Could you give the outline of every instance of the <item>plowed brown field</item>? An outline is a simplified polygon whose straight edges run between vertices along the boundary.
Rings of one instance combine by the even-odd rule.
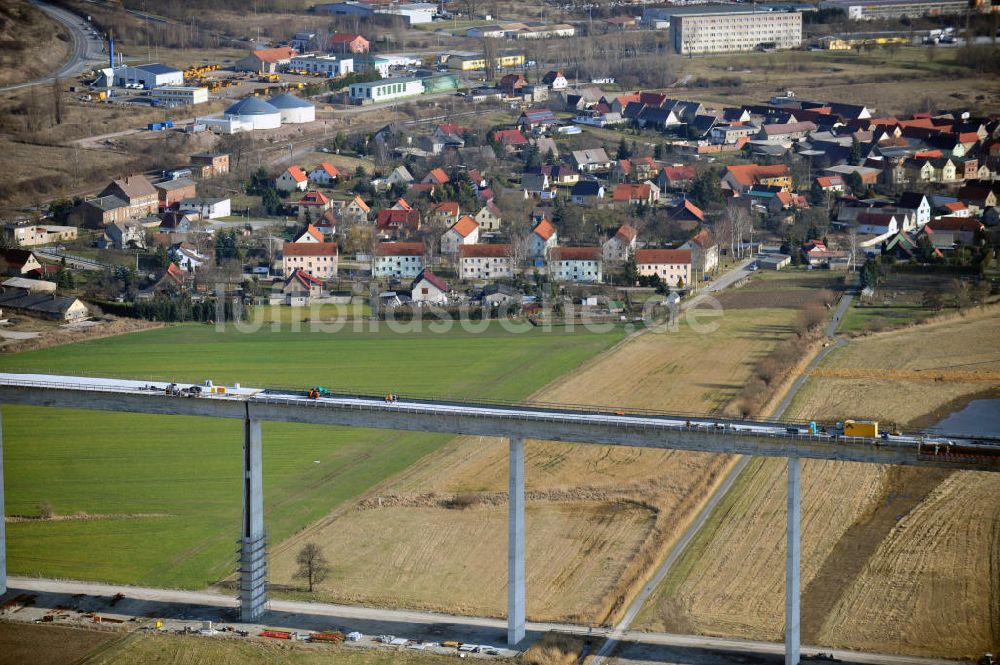
[[[1000,478],[994,474],[913,469],[893,469],[857,464],[807,461],[803,463],[802,544],[802,625],[804,642],[919,655],[968,656],[995,648],[1000,638],[1000,576],[997,569],[1000,546]],[[780,640],[783,629],[785,498],[785,462],[770,459],[752,464],[688,553],[665,582],[657,598],[640,617],[643,627]],[[906,380],[907,372],[970,371],[990,375],[1000,371],[1000,327],[995,309],[897,332],[857,340],[831,355],[820,375],[810,379],[788,411],[791,417],[873,418],[905,425],[987,389],[1000,387],[1000,381],[954,375],[940,381]],[[858,378],[832,378],[853,372]]]

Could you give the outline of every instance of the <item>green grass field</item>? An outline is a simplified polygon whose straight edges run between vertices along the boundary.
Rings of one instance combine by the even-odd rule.
[[[241,423],[221,420],[13,407],[3,409],[7,515],[38,516],[40,502],[49,502],[58,517],[86,513],[93,518],[8,523],[8,566],[11,573],[114,581],[122,583],[198,588],[231,574],[241,508],[240,479]],[[455,330],[446,334],[343,331],[334,335],[315,332],[218,332],[212,326],[187,324],[0,358],[4,371],[40,371],[199,381],[209,377],[219,384],[238,381],[247,386],[324,386],[376,393],[386,392],[511,400],[523,398],[623,338],[621,329],[604,334],[531,331],[514,335],[491,323],[478,335]],[[349,499],[358,496],[447,441],[447,436],[273,423],[264,424],[266,521],[270,543],[276,544]]]

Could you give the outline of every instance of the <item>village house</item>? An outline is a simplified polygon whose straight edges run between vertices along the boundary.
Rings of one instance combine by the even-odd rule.
[[[610,170],[613,163],[603,148],[594,148],[590,149],[572,151],[571,156],[573,164],[580,173],[590,173]]]
[[[486,232],[498,231],[502,223],[502,214],[498,207],[491,201],[477,212],[475,216],[475,220],[479,225],[481,231]]]
[[[228,217],[231,213],[231,201],[229,198],[215,197],[200,197],[186,198],[180,202],[178,208],[181,211],[195,213],[203,219],[216,219],[222,217]]]
[[[116,222],[122,222],[132,218],[130,208],[127,202],[116,196],[100,196],[82,202],[72,210],[68,216],[68,221],[72,224],[89,228],[95,228],[99,229]]]
[[[691,251],[692,268],[703,275],[711,273],[718,267],[719,259],[719,248],[708,230],[702,229],[690,239],[681,245],[679,249]]]
[[[340,177],[340,172],[336,167],[329,163],[323,162],[308,173],[308,181],[321,185],[328,186],[333,186]]]
[[[641,249],[636,251],[636,263],[639,276],[658,276],[665,285],[672,287],[683,287],[691,284],[692,254],[691,250],[675,249]]]
[[[547,219],[543,218],[534,228],[528,238],[527,254],[529,258],[536,259],[544,259],[550,249],[557,246],[558,236],[556,227]]]
[[[651,157],[641,157],[632,159],[618,159],[612,169],[611,176],[612,181],[620,183],[636,183],[651,179],[657,176],[657,165]]]
[[[518,95],[521,89],[528,85],[527,81],[523,75],[519,74],[507,74],[501,78],[499,85],[502,94],[508,97],[512,97]]]
[[[554,247],[549,253],[547,265],[549,276],[554,282],[600,283],[602,279],[602,250],[598,247]]]
[[[38,292],[33,293],[23,291],[19,289],[13,289],[4,293],[0,293],[0,308],[11,311],[47,319],[69,323],[85,320],[90,316],[89,310],[83,302],[75,298],[56,295],[52,293]]]
[[[193,174],[200,178],[204,179],[227,174],[229,171],[229,154],[225,153],[196,153],[191,155],[191,166]]]
[[[445,281],[429,270],[425,269],[418,274],[411,286],[411,302],[420,305],[426,304],[443,305],[448,305],[448,287]]]
[[[605,195],[605,189],[601,181],[595,180],[579,180],[572,188],[570,192],[571,200],[574,204],[583,205],[591,204],[604,199]]]
[[[353,33],[348,33],[334,32],[330,37],[328,43],[328,51],[335,53],[368,53],[370,48],[370,42],[366,38],[359,34]]]
[[[462,217],[449,229],[441,236],[441,253],[450,255],[457,254],[461,245],[476,244],[479,240],[479,226],[471,216],[466,215]]]
[[[331,201],[324,193],[317,191],[308,191],[292,206],[299,219],[304,219],[310,222],[315,221],[321,218],[325,212],[331,208]]]
[[[376,216],[378,233],[383,237],[396,238],[407,236],[420,230],[422,222],[420,211],[408,206],[404,208],[393,208],[380,210]]]
[[[105,249],[110,247],[121,250],[126,249],[145,249],[147,245],[145,229],[142,225],[134,222],[115,222],[105,227],[103,235],[97,241],[98,248]]]
[[[0,252],[0,267],[4,274],[12,276],[22,276],[31,273],[40,273],[42,270],[42,265],[38,260],[34,253],[28,250],[18,249],[2,249]]]
[[[565,76],[560,71],[554,70],[550,70],[541,78],[541,83],[547,86],[554,91],[563,90],[567,88],[569,84]]]
[[[282,270],[285,277],[289,276],[296,270],[301,269],[318,279],[325,280],[333,279],[337,276],[338,264],[338,247],[336,243],[330,242],[294,242],[284,244],[282,248]]]
[[[424,270],[424,245],[420,242],[382,242],[376,247],[373,268],[373,277],[378,278],[414,278]]]
[[[688,188],[694,180],[697,174],[697,168],[693,165],[676,165],[666,166],[661,169],[658,175],[657,183],[661,190],[680,190]]]
[[[179,242],[171,245],[168,251],[168,253],[174,263],[181,268],[189,272],[193,272],[199,268],[209,263],[210,257],[200,253],[196,247],[187,242]]]
[[[920,192],[913,192],[909,191],[903,193],[900,197],[896,207],[900,210],[909,211],[917,229],[930,221],[932,209],[930,202],[927,196]]]
[[[617,185],[613,191],[612,196],[612,201],[617,204],[638,205],[638,204],[651,205],[655,204],[659,199],[660,194],[659,187],[648,181],[641,184],[635,184],[625,183]]]
[[[520,152],[530,142],[519,129],[506,129],[504,130],[499,130],[493,133],[494,140],[502,147],[505,154],[510,155]]]
[[[197,194],[197,186],[195,182],[186,178],[173,179],[152,185],[157,192],[159,210],[175,207],[182,201],[189,198],[195,198]]]
[[[865,212],[859,214],[856,219],[857,225],[856,229],[859,235],[871,235],[879,237],[888,237],[894,235],[899,231],[903,230],[899,221],[896,215],[876,212]]]
[[[113,181],[98,194],[98,198],[107,196],[116,197],[126,202],[128,206],[128,217],[135,219],[155,215],[158,211],[158,196],[157,191],[143,175],[133,175]]]
[[[946,250],[958,245],[972,245],[975,241],[976,235],[984,230],[984,225],[977,219],[965,217],[944,217],[929,221],[920,232],[930,235],[934,246]]]
[[[831,194],[842,194],[847,190],[843,178],[838,175],[832,175],[830,176],[818,176],[814,178],[813,187],[815,191]]]
[[[340,210],[340,216],[341,220],[347,223],[364,223],[368,221],[370,213],[370,208],[360,196],[356,196]]]
[[[234,70],[264,74],[272,74],[289,65],[292,58],[300,55],[295,48],[287,47],[271,48],[256,50],[249,55],[237,61],[234,66]]]
[[[57,242],[65,242],[75,240],[78,235],[78,229],[74,226],[42,225],[25,224],[5,224],[3,228],[3,237],[11,244],[18,247],[28,247],[42,245]]]
[[[635,229],[628,224],[622,224],[611,237],[606,240],[602,246],[602,255],[605,263],[622,263],[627,260],[630,255],[634,253],[637,241],[637,233]]]
[[[703,211],[691,201],[685,198],[676,206],[670,208],[667,213],[668,219],[675,222],[684,222],[693,225],[701,224],[705,222],[705,216]]]
[[[308,177],[302,169],[296,166],[290,166],[276,179],[275,184],[276,189],[286,192],[300,191],[305,192],[308,186]]]
[[[421,182],[425,184],[443,185],[450,182],[450,178],[444,170],[440,168],[434,168],[427,173]]]
[[[452,201],[446,201],[432,205],[429,211],[429,215],[432,222],[444,225],[449,226],[457,222],[461,215],[460,205],[456,202]]]
[[[756,185],[776,186],[786,191],[790,191],[793,187],[791,172],[786,164],[780,164],[768,166],[753,164],[727,166],[722,179],[722,186],[744,195]]]
[[[470,244],[459,247],[459,275],[462,280],[478,280],[511,278],[513,274],[513,261],[511,255],[511,246],[507,244]]]
[[[323,282],[306,271],[300,268],[296,268],[286,278],[281,288],[285,304],[293,306],[306,306],[311,304],[314,298],[321,297]]]

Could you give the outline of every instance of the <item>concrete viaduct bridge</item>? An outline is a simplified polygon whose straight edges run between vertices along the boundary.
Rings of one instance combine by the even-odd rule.
[[[508,596],[508,645],[517,645],[525,636],[525,502],[524,439],[532,439],[788,458],[785,664],[798,665],[800,650],[800,458],[806,458],[1000,472],[1000,439],[924,433],[876,438],[846,437],[811,429],[807,423],[725,420],[643,412],[605,411],[575,407],[451,402],[334,394],[312,399],[303,392],[278,391],[233,387],[217,393],[203,387],[193,398],[171,393],[163,383],[50,375],[0,373],[0,403],[124,412],[230,418],[244,421],[243,470],[243,513],[238,578],[240,620],[257,622],[267,610],[267,560],[263,513],[261,422],[271,421],[501,437],[509,440]],[[0,593],[6,591],[5,532],[0,519]],[[3,507],[2,443],[0,439],[0,515]],[[192,388],[192,384],[179,384],[176,389]]]

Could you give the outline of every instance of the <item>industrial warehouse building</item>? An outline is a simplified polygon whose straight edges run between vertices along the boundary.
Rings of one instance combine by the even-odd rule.
[[[156,100],[160,103],[169,106],[179,105],[198,104],[208,102],[208,89],[203,87],[179,86],[164,86],[154,89],[150,94],[150,98]]]
[[[295,71],[304,71],[312,73],[320,73],[332,78],[348,74],[354,72],[354,60],[350,57],[341,58],[334,56],[307,54],[291,58],[289,69]]]
[[[146,64],[142,65],[118,67],[113,70],[114,84],[120,87],[134,86],[138,85],[147,90],[163,86],[183,86],[183,72],[178,69],[161,64]]]
[[[859,20],[896,19],[906,16],[912,18],[917,18],[925,16],[956,15],[963,14],[970,11],[970,2],[966,0],[867,0],[863,3],[856,0],[831,0],[820,4],[821,8],[828,9],[839,9],[845,12],[849,20]]]
[[[798,48],[802,42],[802,17],[799,12],[761,11],[742,5],[702,5],[671,9],[670,26],[671,37],[670,42],[677,53],[686,54],[716,53],[761,50]]]
[[[397,77],[368,82],[353,84],[350,88],[350,98],[354,103],[363,104],[372,104],[421,95],[424,91],[423,80],[413,77]]]

